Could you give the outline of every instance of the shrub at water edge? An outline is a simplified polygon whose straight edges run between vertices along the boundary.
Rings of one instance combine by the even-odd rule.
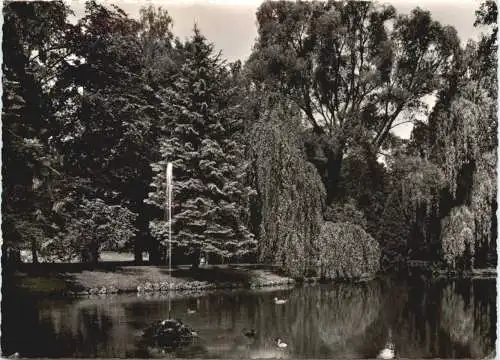
[[[345,222],[325,222],[322,227],[317,241],[316,248],[318,250],[317,271],[318,275],[324,279],[345,278],[356,278],[370,274],[374,274],[380,269],[380,248],[378,242],[374,239],[359,226]]]

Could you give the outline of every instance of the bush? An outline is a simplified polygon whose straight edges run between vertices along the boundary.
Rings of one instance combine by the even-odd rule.
[[[358,278],[364,275],[371,274],[375,274],[380,268],[380,256],[381,252],[378,242],[374,239],[359,226],[351,223],[343,222],[339,223],[325,222],[322,227],[316,246],[318,256],[317,267],[317,274],[321,277],[326,279],[343,278]]]

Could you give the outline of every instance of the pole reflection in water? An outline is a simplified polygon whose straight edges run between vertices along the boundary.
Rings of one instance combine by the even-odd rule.
[[[481,280],[475,281],[420,283],[377,281],[361,284],[339,284],[299,287],[294,289],[271,291],[217,291],[200,296],[183,297],[179,294],[172,298],[172,318],[186,318],[186,308],[197,308],[196,312],[189,315],[189,326],[198,333],[199,342],[174,354],[178,357],[217,358],[376,358],[384,348],[393,349],[398,358],[482,358],[491,353],[495,345],[496,331],[496,296],[495,281]],[[154,321],[168,317],[167,294],[142,298],[125,294],[111,298],[29,301],[6,301],[2,334],[4,351],[18,351],[22,356],[39,357],[148,357],[165,355],[150,353],[138,353],[137,340],[145,328]],[[286,304],[277,307],[274,302],[275,297],[288,299]],[[282,349],[276,344],[278,338],[288,345]],[[249,328],[255,330],[252,337],[245,336]]]

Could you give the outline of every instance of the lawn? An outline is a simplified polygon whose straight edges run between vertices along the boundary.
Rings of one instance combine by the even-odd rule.
[[[130,262],[134,261],[134,254],[130,252],[105,251],[104,251],[102,251],[100,255],[100,260],[103,262]],[[31,251],[25,250],[21,250],[21,258],[24,263],[32,263],[32,256]],[[143,254],[143,261],[149,261],[149,255],[146,251]],[[39,256],[39,261],[44,262],[45,260],[43,256]],[[75,259],[74,263],[78,262]]]
[[[6,280],[13,291],[19,290],[36,294],[81,294],[105,293],[156,292],[194,290],[221,288],[250,288],[285,285],[294,283],[293,279],[280,275],[271,267],[260,265],[209,265],[195,269],[185,266],[173,269],[171,273],[168,266],[138,266],[132,265],[133,256],[130,254],[104,253],[102,259],[106,259],[93,268],[86,264],[76,263],[24,264]]]

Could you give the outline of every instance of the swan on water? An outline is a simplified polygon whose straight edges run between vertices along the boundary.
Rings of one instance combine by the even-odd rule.
[[[274,299],[274,303],[277,304],[284,304],[288,301],[287,300],[283,299],[278,299],[276,296]]]
[[[246,337],[255,337],[257,333],[256,332],[254,329],[247,330],[245,329],[244,328],[243,333]]]
[[[286,343],[282,342],[282,341],[279,337],[277,340],[277,346],[280,348],[286,348],[288,345]]]

